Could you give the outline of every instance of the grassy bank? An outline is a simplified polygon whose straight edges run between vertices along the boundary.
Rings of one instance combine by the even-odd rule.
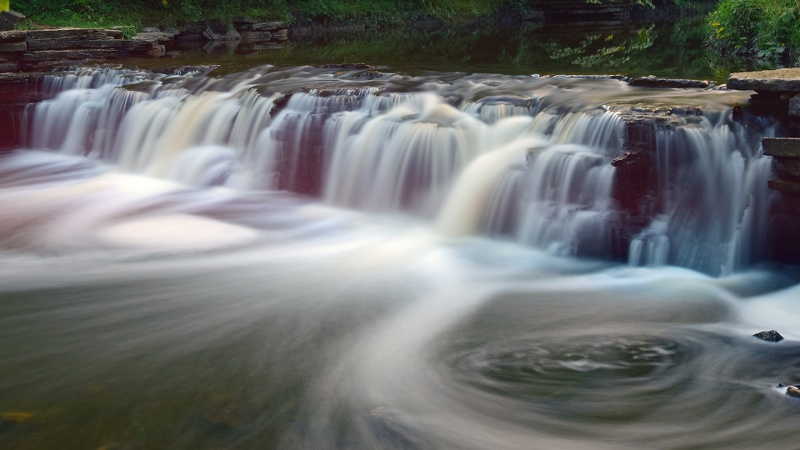
[[[223,2],[211,0],[12,0],[11,8],[22,13],[35,23],[60,26],[96,26],[129,25],[136,27],[147,25],[179,25],[207,19],[226,20],[238,15],[247,15],[262,19],[302,22],[350,21],[392,23],[405,23],[431,19],[447,22],[460,22],[500,15],[507,17],[526,17],[536,10],[537,4],[548,0],[227,0]],[[699,0],[655,0],[656,6],[665,4],[684,9],[707,3]],[[630,0],[644,8],[654,7],[654,0]],[[586,0],[587,3],[602,3],[613,0]]]
[[[798,66],[800,50],[800,0],[722,0],[715,11],[709,17],[709,44],[721,57],[739,60],[751,67]]]

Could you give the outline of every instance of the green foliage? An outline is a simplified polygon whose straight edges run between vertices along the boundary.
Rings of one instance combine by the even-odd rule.
[[[36,23],[64,26],[96,26],[131,25],[140,28],[144,25],[175,25],[206,20],[227,20],[236,15],[246,15],[262,19],[274,19],[288,21],[302,21],[311,20],[319,22],[332,21],[390,22],[398,23],[416,21],[422,19],[435,19],[448,23],[455,23],[490,17],[500,12],[513,17],[533,17],[539,3],[546,0],[227,0],[223,1],[213,0],[14,0],[13,7]],[[630,0],[636,4],[653,7],[653,0]],[[682,2],[695,5],[699,0],[660,0],[664,2]],[[610,0],[585,0],[591,3],[602,3]]]
[[[421,0],[426,12],[439,19],[446,21],[451,21],[468,20],[488,16],[498,10],[504,2],[503,0]]]
[[[214,0],[27,0],[15,0],[13,5],[14,9],[24,14],[35,23],[59,26],[89,27],[97,26],[129,25],[138,28],[146,24],[155,24],[172,25],[211,19],[225,20],[237,15],[249,15],[258,18],[284,20],[290,19],[289,9],[285,0],[228,0],[221,2]]]
[[[767,64],[775,66],[797,64],[800,47],[800,0],[723,0],[709,17],[709,44],[721,57],[747,60],[756,66]]]

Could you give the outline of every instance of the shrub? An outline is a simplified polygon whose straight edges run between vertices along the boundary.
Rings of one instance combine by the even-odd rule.
[[[723,56],[764,61],[779,65],[793,65],[797,63],[798,48],[800,50],[800,28],[797,24],[800,20],[800,0],[722,0],[715,11],[709,17],[709,45]]]

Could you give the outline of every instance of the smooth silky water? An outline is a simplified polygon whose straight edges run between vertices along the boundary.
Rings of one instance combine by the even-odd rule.
[[[133,70],[93,69],[47,78],[42,86],[52,98],[29,108],[25,146],[0,158],[0,447],[18,449],[284,448],[288,449],[787,448],[795,445],[795,418],[800,406],[776,386],[800,382],[798,278],[791,268],[765,264],[765,214],[775,197],[765,188],[770,168],[757,143],[773,131],[768,124],[748,129],[731,119],[731,106],[747,101],[747,94],[717,90],[643,90],[617,80],[450,73],[365,75],[357,70],[262,66],[223,76],[207,75],[202,67],[167,75]],[[626,125],[608,105],[701,105],[703,112],[691,127],[657,135],[657,183],[663,195],[621,256],[614,251],[621,210],[613,191],[616,170],[609,162],[621,152]],[[788,339],[777,345],[752,339],[753,332],[776,328]]]

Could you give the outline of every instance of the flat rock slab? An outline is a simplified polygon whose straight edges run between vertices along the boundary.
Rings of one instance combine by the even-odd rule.
[[[41,41],[48,41],[60,39],[71,40],[83,39],[87,40],[120,39],[124,36],[122,30],[113,29],[91,28],[86,29],[80,28],[60,28],[56,29],[36,30],[29,30],[27,33],[27,40],[30,42]]]
[[[795,158],[800,158],[800,138],[764,138],[762,141],[762,145],[765,155],[774,157]]]
[[[25,42],[27,36],[27,32],[20,30],[13,30],[9,31],[0,31],[0,43],[8,43]]]
[[[728,89],[741,90],[750,90],[770,92],[800,92],[800,68],[783,69],[736,73],[730,74],[727,83]]]

